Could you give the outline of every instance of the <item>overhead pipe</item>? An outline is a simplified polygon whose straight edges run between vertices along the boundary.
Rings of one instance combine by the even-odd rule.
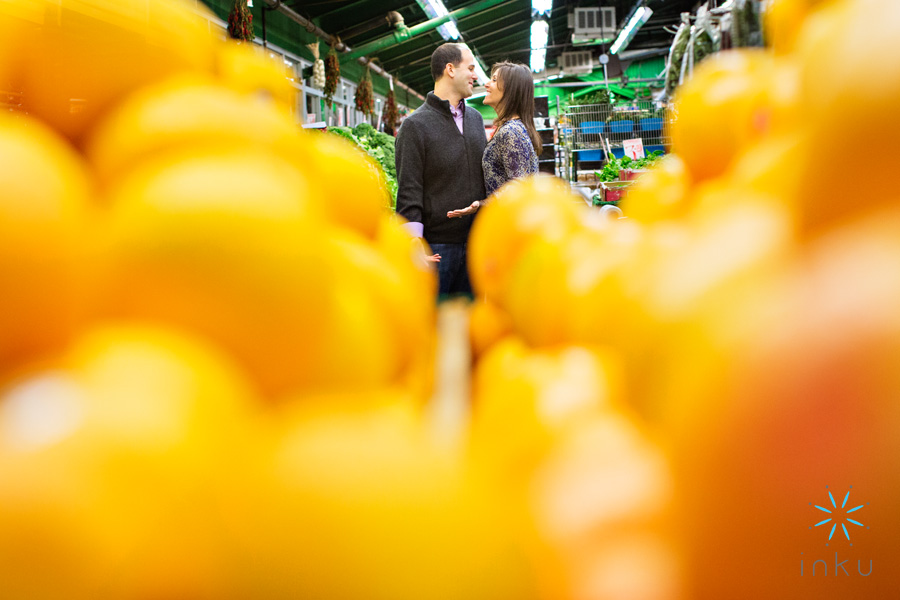
[[[289,7],[283,4],[282,0],[264,0],[264,9],[277,10],[306,29],[307,32],[312,34],[329,44],[335,43],[336,50],[343,52],[348,52],[350,48],[317,26],[316,24],[299,14]]]
[[[336,51],[349,52],[350,48],[336,37],[329,34],[307,19],[297,13],[289,7],[283,4],[281,0],[264,0],[264,9],[277,10],[302,26],[309,32],[330,45],[334,43]],[[368,67],[376,73],[386,78],[393,80],[395,85],[407,91],[424,102],[425,98],[419,93],[398,80],[381,68],[364,58],[359,58],[357,62]],[[303,78],[310,76],[304,72]]]
[[[428,20],[409,28],[402,35],[394,34],[380,38],[349,52],[341,57],[342,61],[347,61],[376,52],[382,49],[393,45],[402,43],[438,27],[453,19],[460,19],[482,10],[490,8],[508,1],[509,0],[480,0],[469,5],[450,12],[446,15]]]

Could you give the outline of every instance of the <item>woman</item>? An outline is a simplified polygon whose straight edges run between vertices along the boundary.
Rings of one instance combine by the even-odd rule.
[[[494,122],[495,132],[485,149],[483,160],[486,193],[488,197],[509,180],[537,173],[538,169],[538,155],[542,150],[542,141],[534,126],[534,85],[531,71],[524,65],[506,62],[493,65],[491,79],[485,86],[487,93],[483,103],[496,109],[497,117]],[[474,213],[482,203],[476,200],[469,207],[448,212],[448,217],[457,217]]]

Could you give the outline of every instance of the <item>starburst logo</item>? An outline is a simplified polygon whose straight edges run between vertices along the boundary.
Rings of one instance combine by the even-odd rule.
[[[809,504],[819,510],[829,514],[829,517],[817,523],[809,528],[831,525],[826,544],[828,546],[839,524],[846,539],[850,542],[850,535],[847,527],[847,523],[864,528],[864,524],[849,516],[851,513],[855,513],[866,506],[861,504],[852,508],[846,509],[850,494],[850,490],[847,491],[839,509],[836,503],[831,491],[827,491],[832,509],[821,506],[815,505],[811,502]],[[870,527],[865,526],[867,530]]]

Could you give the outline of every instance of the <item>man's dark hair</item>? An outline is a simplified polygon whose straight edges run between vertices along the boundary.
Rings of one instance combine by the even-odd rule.
[[[463,58],[460,44],[454,43],[445,43],[438,47],[431,56],[431,73],[435,83],[440,79],[444,72],[446,65],[450,63],[457,67],[461,63]]]

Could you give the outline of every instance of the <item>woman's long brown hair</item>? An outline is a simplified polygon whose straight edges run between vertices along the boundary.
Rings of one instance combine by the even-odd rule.
[[[497,83],[503,93],[501,100],[495,108],[498,116],[494,121],[495,130],[500,128],[504,124],[514,117],[518,117],[525,126],[534,148],[538,157],[542,152],[542,141],[534,125],[534,84],[531,72],[525,65],[508,62],[499,62],[492,67],[492,75],[497,74]]]

